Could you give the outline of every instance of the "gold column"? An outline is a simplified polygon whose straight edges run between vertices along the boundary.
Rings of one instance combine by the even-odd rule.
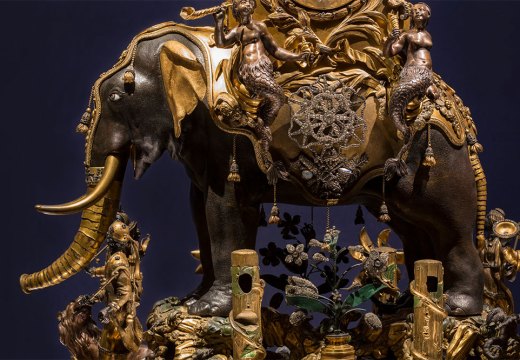
[[[417,360],[442,360],[442,349],[443,331],[442,324],[446,314],[444,310],[443,283],[443,269],[441,261],[431,260],[421,260],[415,262],[415,266],[414,271],[415,279],[410,285],[411,292],[414,296],[414,314],[413,337],[413,357]]]
[[[233,329],[233,359],[238,360],[242,359],[261,360],[265,358],[266,354],[265,350],[262,345],[261,306],[264,288],[264,284],[259,275],[258,256],[254,250],[238,250],[231,253],[232,295],[232,311],[229,316],[230,322]]]

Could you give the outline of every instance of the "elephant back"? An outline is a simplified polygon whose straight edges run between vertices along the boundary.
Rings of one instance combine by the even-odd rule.
[[[293,182],[300,184],[304,192],[317,203],[353,194],[368,181],[382,174],[385,161],[394,156],[402,146],[395,127],[388,115],[388,102],[402,66],[399,58],[390,60],[382,56],[381,49],[384,34],[388,33],[391,11],[377,2],[367,1],[342,20],[341,24],[330,22],[331,36],[313,43],[314,47],[334,45],[339,51],[318,60],[314,68],[304,64],[275,64],[274,80],[283,90],[286,100],[272,123],[264,130],[259,126],[258,114],[263,98],[255,94],[251,94],[241,81],[237,71],[241,50],[239,46],[229,49],[216,48],[213,38],[214,28],[195,28],[178,24],[172,25],[172,31],[180,34],[196,47],[197,53],[180,41],[168,41],[161,49],[161,70],[177,137],[181,135],[183,121],[201,101],[206,102],[215,125],[225,132],[247,137],[253,145],[258,167],[267,174],[272,163],[281,164]],[[469,110],[451,88],[435,73],[434,81],[441,95],[434,102],[426,98],[413,100],[406,109],[406,122],[418,131],[424,131],[427,125],[440,131],[456,147],[476,145],[476,128]],[[269,12],[269,6],[263,3],[263,10],[256,16],[268,21],[275,36],[279,38],[285,28],[279,11]],[[360,47],[364,42],[345,31],[359,29],[362,24],[372,25],[365,33],[365,47]],[[294,37],[298,30],[284,40],[284,46],[297,51],[305,37],[297,41]],[[266,138],[270,145],[266,151]]]

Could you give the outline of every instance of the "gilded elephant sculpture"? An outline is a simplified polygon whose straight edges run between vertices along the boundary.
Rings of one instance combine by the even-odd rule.
[[[289,99],[270,126],[272,138],[267,152],[250,122],[259,100],[249,97],[233,75],[237,50],[214,47],[213,28],[198,28],[172,23],[156,25],[136,36],[115,65],[100,77],[93,87],[94,110],[83,121],[86,138],[87,193],[76,201],[56,206],[36,206],[39,211],[51,214],[67,214],[82,211],[80,227],[70,247],[53,263],[43,270],[21,277],[21,287],[26,292],[58,284],[88,266],[98,250],[119,206],[120,191],[127,162],[131,159],[136,180],[166,151],[184,165],[191,180],[190,200],[198,237],[204,275],[200,286],[184,299],[192,314],[228,316],[231,299],[230,253],[237,249],[254,248],[262,202],[274,202],[320,206],[360,203],[376,216],[385,205],[390,225],[403,242],[408,273],[413,278],[413,265],[416,260],[434,257],[444,264],[448,310],[453,314],[478,314],[482,311],[483,285],[482,267],[474,241],[475,230],[481,243],[485,213],[485,179],[477,154],[476,129],[469,112],[455,92],[436,74],[433,80],[440,93],[438,100],[416,99],[408,105],[407,122],[412,130],[409,150],[405,157],[406,175],[383,182],[384,161],[395,156],[403,144],[388,113],[387,105],[392,86],[397,80],[394,74],[402,59],[386,59],[381,53],[384,35],[390,33],[391,8],[378,1],[356,1],[351,12],[334,12],[335,16],[344,16],[344,26],[325,35],[316,30],[298,33],[284,46],[298,48],[297,40],[315,50],[317,55],[313,66],[301,67],[297,64],[281,64],[276,79]],[[356,146],[314,146],[301,137],[305,115],[317,109],[306,106],[324,94],[339,94],[348,100],[349,109],[337,110],[338,120],[349,118],[353,129],[348,138]],[[283,28],[266,1],[258,16],[270,16],[279,41]],[[352,38],[349,32],[359,19],[370,22],[377,31],[373,34],[356,31]],[[240,182],[228,182],[230,158],[239,166]],[[435,151],[436,166],[424,166],[423,157],[428,146]],[[274,182],[266,176],[270,166],[280,166],[285,174]],[[304,22],[320,21],[316,12],[298,19]],[[323,164],[335,161],[334,167],[323,170]]]

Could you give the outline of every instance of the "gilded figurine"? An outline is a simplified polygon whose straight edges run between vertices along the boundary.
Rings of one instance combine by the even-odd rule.
[[[410,131],[405,121],[405,111],[409,102],[415,98],[426,95],[432,99],[438,98],[438,91],[433,83],[432,61],[430,51],[433,44],[431,36],[426,28],[431,15],[431,11],[428,5],[420,2],[413,5],[412,12],[412,25],[410,30],[403,32],[398,29],[394,29],[384,45],[384,56],[393,57],[405,51],[406,62],[401,72],[398,83],[392,89],[392,93],[389,104],[389,114],[398,131],[398,137],[402,138],[405,144],[396,158],[388,160],[385,167],[386,178],[390,178],[395,174],[402,176],[407,175],[407,169],[401,157],[407,149],[410,139]]]
[[[310,52],[304,52],[297,54],[280,47],[269,32],[266,25],[263,21],[254,20],[252,16],[256,6],[255,0],[232,0],[232,14],[239,24],[228,32],[225,31],[224,22],[227,7],[222,7],[214,15],[216,23],[214,35],[216,47],[226,48],[237,44],[241,47],[238,68],[239,79],[253,96],[262,98],[258,112],[257,127],[264,144],[271,142],[271,135],[269,126],[274,120],[286,100],[282,87],[275,81],[273,65],[268,55],[282,61],[308,61],[312,57]]]
[[[119,219],[114,221],[110,226],[107,235],[107,244],[108,248],[106,264],[103,266],[87,270],[92,276],[101,278],[101,288],[87,300],[91,304],[105,300],[108,305],[99,312],[99,319],[104,326],[99,340],[100,359],[117,359],[130,353],[138,351],[143,337],[143,330],[136,313],[142,291],[142,274],[140,270],[140,259],[145,253],[149,238],[148,236],[140,243],[132,238],[132,233],[138,234],[135,223],[129,224],[123,221],[129,218],[119,215]]]
[[[519,229],[517,222],[505,219],[505,212],[501,209],[497,208],[491,210],[488,214],[486,220],[486,230],[487,234],[484,248],[480,249],[480,254],[484,269],[485,278],[484,297],[487,304],[494,307],[500,307],[509,314],[513,312],[514,299],[511,292],[504,282],[505,280],[514,281],[517,273],[520,269],[520,251],[516,249],[516,244],[508,247],[510,240],[518,237]]]

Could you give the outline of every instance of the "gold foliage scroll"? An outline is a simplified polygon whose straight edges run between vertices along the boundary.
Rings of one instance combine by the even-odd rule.
[[[194,53],[187,47],[183,44],[177,41],[168,41],[163,45],[160,55],[161,72],[163,77],[164,86],[169,106],[173,116],[175,137],[179,137],[181,132],[181,121],[194,110],[199,102],[204,99],[207,87],[204,67],[197,59]]]

